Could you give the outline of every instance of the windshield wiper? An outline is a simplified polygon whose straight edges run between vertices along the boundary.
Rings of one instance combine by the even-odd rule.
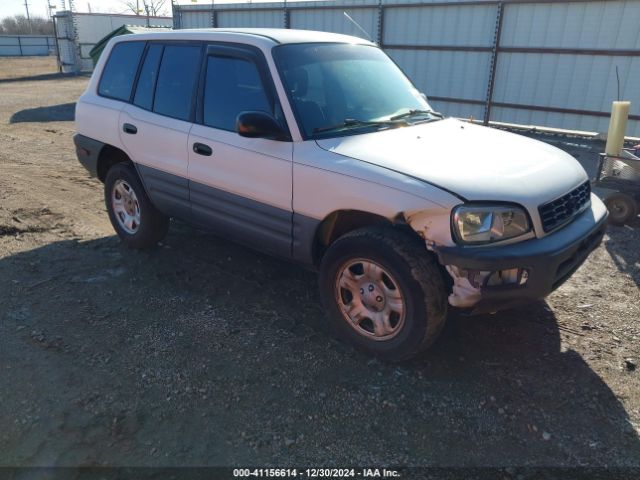
[[[324,127],[314,128],[313,133],[318,133],[348,128],[355,127],[378,126],[384,126],[393,125],[393,123],[389,121],[367,121],[349,118],[347,118],[342,122],[338,124]]]
[[[442,113],[431,110],[412,109],[407,112],[400,114],[392,116],[389,120],[394,121],[407,118],[416,116],[431,115],[443,120],[444,116]]]

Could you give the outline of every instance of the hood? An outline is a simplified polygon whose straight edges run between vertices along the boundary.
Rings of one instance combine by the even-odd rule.
[[[445,189],[468,200],[485,201],[507,201],[521,204],[530,209],[536,209],[538,205],[561,196],[588,179],[586,172],[573,157],[557,148],[536,140],[499,130],[450,119],[359,135],[317,140],[317,144],[325,150],[384,167],[422,180]]]

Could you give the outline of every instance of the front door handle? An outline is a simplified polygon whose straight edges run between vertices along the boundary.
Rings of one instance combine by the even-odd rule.
[[[123,126],[123,130],[125,133],[132,134],[136,134],[137,132],[137,127],[134,125],[128,123],[124,123]]]
[[[193,144],[193,151],[198,154],[205,156],[211,156],[212,154],[212,148],[205,144],[197,142]]]

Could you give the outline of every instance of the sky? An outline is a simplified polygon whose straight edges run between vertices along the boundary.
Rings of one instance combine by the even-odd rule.
[[[75,10],[79,12],[90,12],[88,11],[103,13],[132,13],[125,5],[126,1],[131,1],[135,2],[135,0],[75,0]],[[68,9],[68,0],[26,0],[28,5],[30,15],[43,17],[48,15],[48,8],[47,4],[49,3],[58,10]],[[25,4],[25,0],[0,0],[0,19],[10,16],[26,14]],[[224,3],[252,3],[271,2],[279,0],[176,0],[180,4],[193,4],[210,5],[212,1],[217,4]],[[165,0],[164,15],[171,16],[171,0]],[[140,0],[140,6],[144,1]],[[299,1],[297,0],[287,0],[290,1]]]
[[[82,12],[88,12],[90,7],[92,11],[106,13],[125,13],[127,10],[123,0],[75,0],[75,6],[77,11]],[[0,18],[21,14],[26,15],[25,0],[0,0]],[[27,0],[30,15],[43,17],[48,13],[47,0]],[[52,6],[54,6],[59,10],[63,10],[63,2],[68,7],[68,0],[49,0]],[[166,7],[167,13],[170,14],[171,7],[170,0],[166,0]]]
[[[88,12],[90,7],[92,12],[111,13],[127,13],[127,8],[124,4],[124,0],[75,0],[75,6],[77,11],[82,12]],[[9,16],[20,14],[25,15],[25,0],[0,0],[0,19]],[[30,14],[36,16],[45,16],[47,13],[47,0],[27,0]],[[59,9],[63,9],[63,2],[68,6],[68,0],[50,0],[51,5]],[[199,4],[210,4],[210,0],[198,0],[196,3],[189,0],[179,0],[178,3]],[[171,7],[171,0],[166,0],[166,4],[165,8],[167,15],[170,15]],[[213,0],[217,3],[230,3],[231,0]],[[243,3],[245,0],[236,0],[235,3]]]

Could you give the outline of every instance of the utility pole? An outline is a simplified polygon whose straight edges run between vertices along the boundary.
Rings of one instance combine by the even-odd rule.
[[[29,26],[30,33],[33,33],[33,30],[29,12],[29,9],[27,0],[25,0],[24,3],[26,11],[26,15]]]

